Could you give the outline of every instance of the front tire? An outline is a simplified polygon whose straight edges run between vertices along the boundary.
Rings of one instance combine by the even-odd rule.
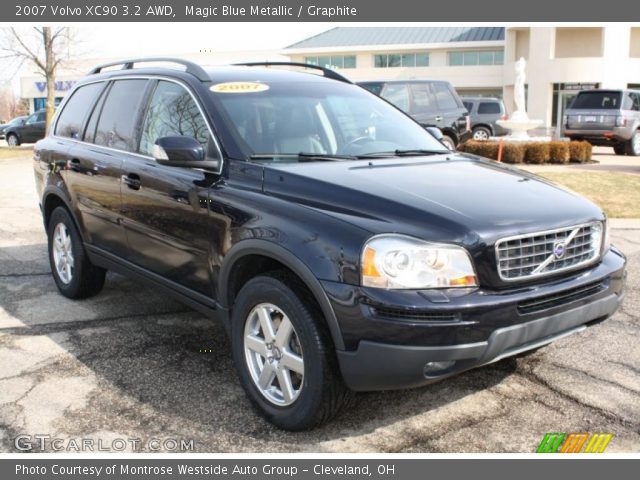
[[[20,145],[20,141],[17,135],[12,133],[8,135],[7,134],[6,140],[9,147],[16,147]]]
[[[267,420],[282,429],[296,431],[313,428],[333,418],[351,397],[351,393],[344,384],[339,372],[333,346],[328,331],[320,313],[305,291],[284,274],[254,277],[239,291],[233,308],[231,333],[234,362],[242,385],[253,404]]]
[[[95,295],[101,291],[105,283],[106,270],[92,265],[87,256],[79,233],[69,212],[64,207],[56,207],[52,213],[49,222],[47,231],[48,235],[48,247],[51,270],[56,284],[61,294],[69,298],[76,299],[88,298]]]

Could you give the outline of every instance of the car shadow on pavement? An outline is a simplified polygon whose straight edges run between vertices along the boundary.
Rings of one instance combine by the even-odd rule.
[[[507,360],[419,389],[358,394],[353,404],[328,424],[309,432],[289,433],[279,430],[261,418],[251,406],[237,379],[233,365],[229,341],[223,326],[185,307],[162,294],[118,275],[109,274],[104,291],[92,299],[72,301],[59,295],[51,276],[33,268],[35,274],[0,275],[0,356],[9,363],[5,369],[11,376],[22,377],[36,384],[45,383],[54,391],[64,390],[69,379],[77,379],[74,388],[60,393],[73,408],[64,408],[42,424],[70,436],[88,437],[119,433],[138,438],[167,437],[195,440],[195,451],[206,452],[250,451],[318,451],[324,444],[371,432],[378,428],[435,410],[497,384],[516,370],[516,360]],[[30,259],[30,253],[13,246],[12,258]],[[19,433],[20,425],[8,426]]]

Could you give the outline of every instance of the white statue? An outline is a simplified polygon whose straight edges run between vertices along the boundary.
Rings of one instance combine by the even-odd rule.
[[[520,56],[520,59],[515,62],[515,68],[514,97],[514,102],[517,110],[513,113],[512,118],[519,120],[526,120],[528,117],[525,98],[526,62],[524,58]]]
[[[542,120],[532,120],[528,117],[525,98],[526,64],[526,60],[522,57],[515,62],[515,76],[513,96],[516,109],[507,120],[498,120],[497,123],[510,131],[510,133],[505,139],[515,141],[526,141],[530,139],[527,131],[538,127],[544,123]],[[539,140],[548,141],[549,137],[535,137]]]

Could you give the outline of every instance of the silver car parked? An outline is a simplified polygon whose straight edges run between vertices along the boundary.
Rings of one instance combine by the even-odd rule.
[[[627,155],[636,156],[640,155],[640,91],[632,90],[586,90],[579,92],[570,106],[566,111],[563,119],[564,135],[574,140],[588,140],[592,145],[611,146],[617,155]]]

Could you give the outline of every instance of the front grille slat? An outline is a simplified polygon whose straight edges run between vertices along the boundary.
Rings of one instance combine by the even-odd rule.
[[[524,314],[534,313],[556,307],[594,295],[602,291],[606,288],[606,284],[602,282],[593,283],[552,294],[536,298],[518,303],[517,309],[519,313]]]
[[[589,224],[575,226],[548,232],[540,232],[503,239],[496,243],[495,248],[498,272],[501,278],[506,281],[524,280],[530,278],[546,275],[564,270],[576,268],[594,261],[599,253],[599,241],[594,240],[594,228],[599,227],[596,232],[601,233],[602,226],[600,222],[594,222]],[[564,254],[558,255],[554,250],[558,244],[564,243],[571,236],[571,241],[564,245]],[[542,263],[546,262],[550,257],[554,257],[542,270],[536,271]]]

